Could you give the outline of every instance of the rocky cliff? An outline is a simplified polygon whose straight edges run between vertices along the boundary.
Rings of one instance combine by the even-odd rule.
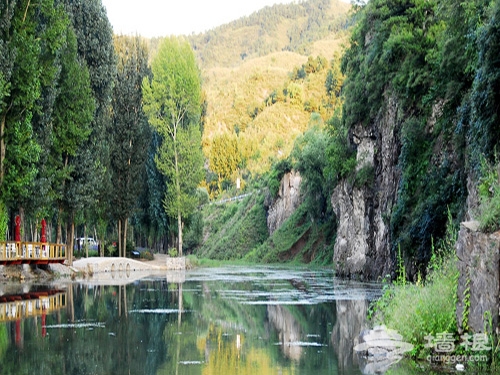
[[[399,129],[398,120],[399,111],[397,101],[388,97],[386,109],[368,128],[360,125],[353,128],[350,135],[351,140],[357,147],[357,171],[372,168],[374,178],[361,186],[349,179],[339,182],[332,195],[331,201],[338,223],[334,254],[334,265],[338,275],[344,277],[355,277],[373,279],[384,276],[391,271],[391,249],[389,218],[397,197],[397,193],[400,177],[400,173],[397,167],[400,147],[398,133]]]
[[[456,314],[459,331],[485,332],[485,330],[495,330],[499,323],[498,306],[500,295],[500,274],[499,270],[500,258],[500,232],[489,234],[483,233],[478,230],[480,223],[473,221],[462,223],[457,242],[457,251],[459,275],[457,294],[457,305]]]
[[[302,179],[299,173],[294,171],[285,174],[282,178],[278,192],[277,198],[272,201],[268,209],[267,225],[270,236],[286,221],[301,203],[300,190],[300,186]]]

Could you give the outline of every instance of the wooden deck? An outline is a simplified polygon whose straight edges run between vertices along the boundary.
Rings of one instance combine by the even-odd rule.
[[[62,244],[44,243],[38,242],[8,241],[6,242],[0,242],[0,265],[33,264],[41,264],[62,263],[65,261],[66,245]]]

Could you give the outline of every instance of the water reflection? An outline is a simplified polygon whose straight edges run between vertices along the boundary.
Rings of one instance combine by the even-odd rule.
[[[380,292],[378,285],[347,283],[334,279],[332,272],[272,267],[203,269],[182,273],[153,275],[137,280],[130,275],[131,283],[112,286],[108,280],[90,279],[85,282],[58,286],[63,291],[64,305],[52,311],[46,310],[45,324],[41,325],[36,316],[26,316],[19,319],[20,331],[24,345],[15,345],[16,322],[0,322],[0,374],[31,374],[36,368],[37,374],[105,374],[109,375],[136,374],[257,374],[261,375],[288,374],[318,375],[323,374],[357,375],[362,374],[352,355],[353,344],[362,327],[366,314],[367,300],[376,297]],[[46,334],[40,334],[42,325]]]
[[[359,335],[364,327],[365,329],[367,312],[369,301],[365,299],[360,299],[356,300],[340,300],[336,302],[337,319],[332,331],[331,340],[335,353],[339,359],[338,365],[340,374],[352,367],[358,365],[358,359],[353,350],[353,346],[359,343]]]

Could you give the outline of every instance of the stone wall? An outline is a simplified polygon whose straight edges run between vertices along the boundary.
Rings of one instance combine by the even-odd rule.
[[[499,252],[500,246],[500,232],[486,234],[478,231],[479,222],[462,222],[456,247],[458,259],[459,278],[458,283],[458,299],[456,312],[459,331],[462,332],[464,320],[464,309],[469,311],[465,314],[470,330],[475,333],[484,332],[485,326],[489,329],[489,324],[485,314],[491,314],[494,332],[498,326],[499,320],[499,298],[500,276],[499,272],[500,258]]]
[[[184,257],[167,257],[167,270],[185,270],[186,268],[186,258]]]

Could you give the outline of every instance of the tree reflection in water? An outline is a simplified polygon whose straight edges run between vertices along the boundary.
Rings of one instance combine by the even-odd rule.
[[[117,285],[92,285],[92,281],[63,285],[68,300],[64,308],[46,316],[46,336],[41,336],[40,318],[29,317],[19,322],[24,344],[22,348],[15,345],[15,322],[0,324],[0,374],[43,374],[80,375],[95,374],[99,375],[148,374],[154,375],[189,374],[211,375],[228,374],[256,374],[260,375],[291,374],[311,375],[330,374],[360,375],[359,368],[352,365],[349,346],[352,352],[353,337],[366,313],[366,301],[336,301],[333,273],[329,271],[308,271],[304,269],[268,268],[255,268],[250,270],[234,268],[188,272],[180,278],[158,275]],[[376,285],[367,294],[379,292]]]

